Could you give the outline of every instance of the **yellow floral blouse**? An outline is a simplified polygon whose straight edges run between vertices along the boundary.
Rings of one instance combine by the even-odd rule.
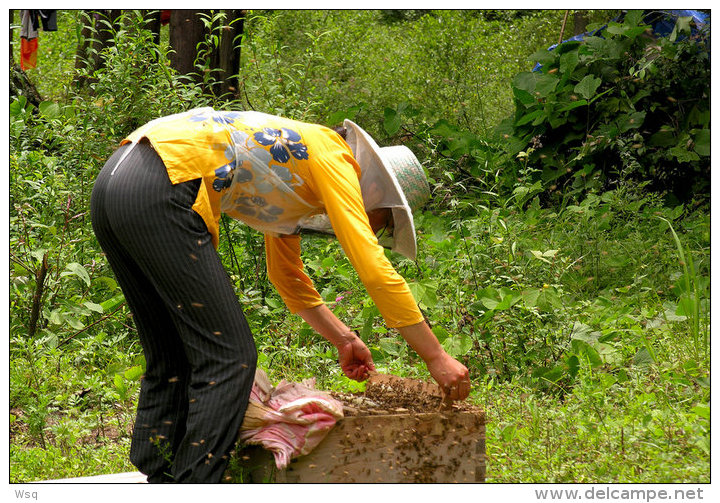
[[[122,143],[135,142],[146,137],[164,162],[173,185],[201,177],[202,183],[193,208],[204,220],[217,248],[219,238],[219,219],[222,211],[264,233],[269,277],[292,313],[322,304],[322,299],[305,273],[300,254],[299,224],[314,215],[327,214],[340,243],[389,327],[396,328],[421,322],[423,318],[404,279],[392,267],[371,228],[364,207],[359,183],[360,169],[350,148],[338,134],[328,128],[256,112],[232,112],[216,111],[211,108],[198,108],[187,112],[154,120],[130,134]]]

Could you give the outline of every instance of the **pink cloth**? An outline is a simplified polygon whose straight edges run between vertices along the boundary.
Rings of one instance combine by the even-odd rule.
[[[240,429],[240,440],[248,444],[257,444],[273,452],[276,464],[279,469],[285,469],[292,458],[309,453],[322,441],[330,430],[343,415],[342,403],[334,399],[328,393],[314,389],[315,380],[311,379],[298,383],[283,381],[273,388],[264,372],[258,368],[250,397],[250,406],[256,405],[264,409],[262,426],[251,429]]]

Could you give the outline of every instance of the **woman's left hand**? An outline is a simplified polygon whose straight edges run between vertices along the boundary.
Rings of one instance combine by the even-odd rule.
[[[357,381],[362,381],[367,379],[370,371],[375,371],[375,368],[370,351],[361,339],[355,334],[350,332],[344,340],[336,346],[339,353],[339,363],[345,375],[350,378]]]

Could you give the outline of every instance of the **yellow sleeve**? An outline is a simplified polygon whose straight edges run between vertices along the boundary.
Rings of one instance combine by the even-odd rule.
[[[337,142],[331,137],[317,143],[313,164],[311,168],[314,185],[330,219],[334,231],[346,255],[357,272],[368,293],[376,304],[388,327],[397,328],[419,323],[424,319],[405,281],[395,270],[385,254],[371,228],[364,208],[358,176],[359,168],[349,147],[337,137]]]
[[[273,237],[266,234],[265,238],[267,270],[269,279],[275,287],[289,310],[293,313],[322,304],[323,300],[314,287],[309,277],[305,274],[303,264],[300,257],[300,236]]]

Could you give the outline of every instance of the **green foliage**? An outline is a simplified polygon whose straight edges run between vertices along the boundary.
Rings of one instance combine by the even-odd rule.
[[[584,41],[563,43],[552,51],[540,50],[531,55],[531,59],[542,64],[541,71],[518,73],[513,80],[512,86],[516,112],[497,128],[509,153],[527,155],[527,162],[537,169],[530,180],[540,180],[555,200],[590,190],[604,189],[621,179],[650,180],[650,189],[668,192],[673,201],[688,201],[695,197],[707,197],[709,189],[709,76],[709,29],[691,37],[688,20],[680,19],[672,35],[666,38],[648,36],[649,27],[643,24],[641,11],[630,11],[622,22],[610,22],[600,35],[588,37]]]
[[[111,43],[97,56],[104,60],[103,70],[89,75],[78,74],[78,78],[88,78],[92,99],[83,99],[82,95],[73,102],[86,121],[82,125],[84,129],[91,128],[101,135],[116,140],[125,136],[140,126],[157,117],[179,112],[208,103],[208,97],[203,97],[198,87],[191,85],[185,77],[179,76],[169,68],[167,47],[153,43],[153,35],[145,25],[145,21],[140,11],[126,11],[118,21],[120,28],[108,27],[112,34]],[[131,87],[126,84],[132,82]]]
[[[44,99],[52,101],[66,99],[70,91],[74,74],[74,57],[80,37],[80,19],[83,14],[82,10],[57,10],[58,32],[39,31],[39,48],[37,55],[37,67],[25,70],[25,72],[36,87],[39,93]],[[11,25],[11,47],[13,60],[19,64],[20,60],[20,10],[15,10],[15,24]],[[53,78],[45,78],[50,74]]]
[[[51,98],[34,108],[22,97],[12,97],[9,112],[9,180],[11,481],[16,482],[132,470],[126,457],[144,360],[125,300],[93,235],[88,213],[91,186],[104,161],[127,133],[151,118],[203,105],[249,108],[332,124],[348,117],[361,123],[384,144],[406,143],[426,167],[434,198],[415,218],[420,250],[416,262],[385,252],[408,284],[442,346],[469,367],[474,388],[470,399],[488,411],[489,480],[500,482],[705,482],[709,480],[709,332],[710,228],[707,208],[689,203],[669,208],[645,178],[674,168],[701,169],[709,155],[702,46],[690,41],[648,43],[629,21],[611,25],[606,38],[533,55],[544,63],[542,73],[526,72],[525,56],[555,41],[563,11],[414,11],[250,11],[242,41],[243,90],[233,103],[205,93],[215,87],[209,61],[202,54],[196,63],[205,80],[197,85],[171,71],[165,44],[155,45],[137,12],[127,12],[105,56],[107,67],[87,77],[90,87],[70,92],[66,74],[42,83]],[[219,250],[256,338],[260,363],[274,381],[315,377],[320,388],[361,393],[365,385],[346,379],[337,367],[335,349],[287,311],[266,277],[262,236],[239,223],[223,217]],[[387,328],[337,241],[311,236],[303,239],[304,264],[327,305],[364,338],[380,371],[428,379],[427,368],[396,332]],[[518,111],[505,138],[491,138],[486,132],[512,111],[513,99]],[[555,163],[566,170],[553,180]],[[203,48],[214,44],[212,30]],[[64,24],[79,14],[60,16]]]
[[[342,112],[354,109],[353,117],[364,125],[369,132],[383,137],[381,114],[386,107],[394,108],[402,101],[422,112],[422,118],[432,122],[443,118],[473,131],[487,130],[509,112],[509,91],[504,76],[521,70],[527,63],[519,56],[550,44],[563,13],[531,11],[511,24],[500,20],[487,21],[475,12],[446,10],[404,12],[361,10],[329,10],[325,11],[293,11],[251,12],[246,23],[242,47],[245,91],[250,108],[333,125],[342,118]]]

